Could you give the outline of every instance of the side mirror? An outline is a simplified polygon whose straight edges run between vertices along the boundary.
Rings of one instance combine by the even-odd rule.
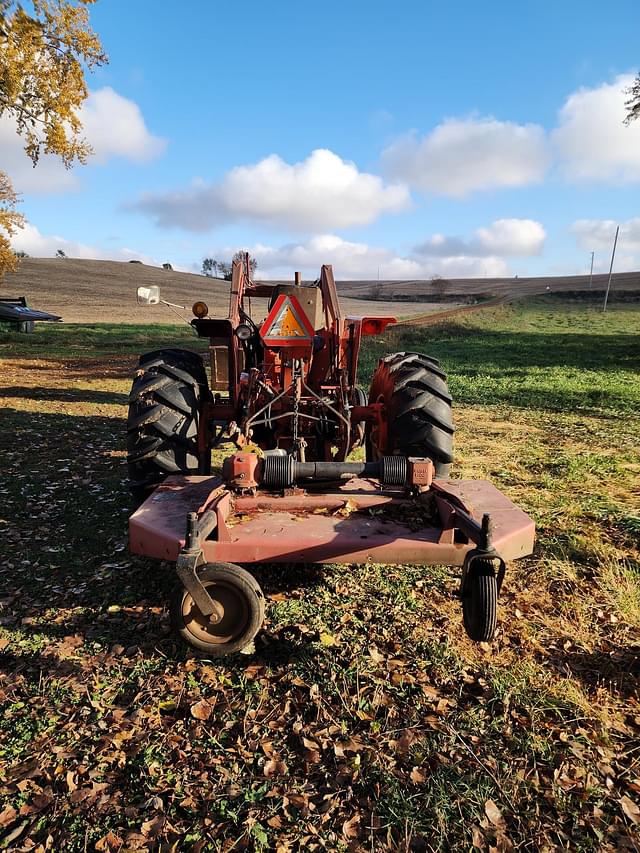
[[[138,287],[136,293],[137,303],[140,305],[155,305],[160,303],[160,288],[156,285],[147,287],[143,286]]]

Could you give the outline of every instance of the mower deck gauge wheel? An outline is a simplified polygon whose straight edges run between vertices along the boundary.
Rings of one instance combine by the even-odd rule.
[[[175,590],[171,603],[171,617],[174,628],[181,637],[192,646],[207,653],[212,657],[219,657],[241,651],[252,641],[260,629],[264,620],[264,594],[254,577],[241,567],[227,563],[206,564],[198,574],[201,581],[212,599],[222,607],[223,615],[218,621],[202,614],[188,591],[181,585]]]
[[[467,574],[462,592],[463,620],[465,629],[469,637],[476,642],[489,642],[494,638],[497,622],[497,601],[498,597],[497,580],[493,562],[489,559],[476,559],[470,566]]]

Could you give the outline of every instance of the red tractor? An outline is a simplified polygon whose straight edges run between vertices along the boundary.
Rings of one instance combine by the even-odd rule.
[[[461,591],[465,629],[474,640],[490,640],[495,630],[497,598],[506,560],[532,553],[534,523],[487,482],[448,480],[454,432],[446,377],[436,359],[417,353],[396,353],[380,359],[368,395],[357,385],[357,365],[362,336],[379,336],[395,318],[342,316],[331,266],[323,266],[320,277],[311,287],[302,284],[298,273],[290,286],[251,281],[249,257],[233,263],[229,315],[226,319],[210,318],[205,302],[194,303],[192,324],[199,336],[209,338],[210,381],[200,355],[186,350],[165,349],[142,355],[130,396],[127,448],[131,490],[143,503],[130,519],[130,541],[132,552],[175,562],[180,583],[171,605],[173,625],[186,641],[214,657],[241,650],[252,641],[264,619],[264,598],[255,577],[238,564],[326,562],[448,564],[462,567]],[[237,451],[224,460],[221,475],[211,473],[211,451],[232,442]],[[268,299],[268,316],[260,323],[251,318],[251,299]],[[365,461],[348,461],[353,449],[365,446]]]

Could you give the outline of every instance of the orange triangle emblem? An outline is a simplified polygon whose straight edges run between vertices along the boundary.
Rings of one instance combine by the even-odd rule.
[[[312,343],[314,335],[314,330],[295,296],[280,294],[264,322],[260,332],[263,342],[268,346],[306,346]]]

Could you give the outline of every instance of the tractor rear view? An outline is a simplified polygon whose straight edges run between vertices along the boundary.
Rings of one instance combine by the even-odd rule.
[[[210,379],[200,355],[186,350],[165,349],[142,355],[130,396],[127,446],[131,490],[141,503],[130,519],[130,549],[135,553],[176,562],[178,584],[171,606],[173,626],[189,644],[216,657],[247,647],[262,625],[265,601],[256,577],[261,563],[348,563],[445,564],[462,568],[461,591],[465,629],[473,640],[491,640],[496,626],[497,598],[507,560],[532,553],[534,523],[489,483],[448,479],[453,447],[452,400],[439,361],[419,353],[396,353],[380,359],[368,395],[357,383],[357,366],[362,337],[381,335],[394,318],[343,316],[331,268],[325,265],[313,286],[303,286],[298,273],[288,286],[251,281],[249,257],[233,265],[229,312],[226,318],[210,318],[205,302],[194,303],[192,325],[199,336],[209,339]],[[236,447],[224,461],[221,475],[211,473],[211,451],[227,443]],[[268,315],[260,323],[251,318],[251,298],[268,299]],[[349,461],[353,450],[364,447],[364,461]]]

